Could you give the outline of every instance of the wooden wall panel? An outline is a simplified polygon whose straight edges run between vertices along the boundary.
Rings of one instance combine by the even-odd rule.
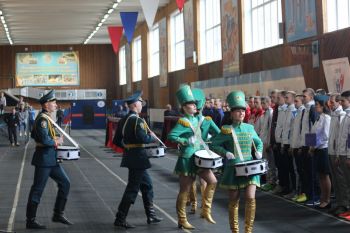
[[[28,52],[65,51],[69,51],[71,46],[73,51],[79,51],[79,56],[80,82],[80,86],[60,87],[54,87],[58,89],[65,88],[90,89],[96,88],[107,89],[107,98],[112,99],[116,97],[117,79],[117,73],[116,56],[114,53],[111,45],[107,44],[108,45],[43,45],[9,46],[0,46],[0,88],[13,88],[13,80],[15,76],[15,55],[19,52],[26,52],[24,48],[28,48]],[[8,79],[5,81],[2,79]],[[11,82],[7,81],[11,79]]]

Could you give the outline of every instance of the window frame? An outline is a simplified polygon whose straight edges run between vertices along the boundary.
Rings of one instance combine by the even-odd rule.
[[[134,38],[132,44],[132,82],[137,82],[142,80],[142,40],[141,35],[139,36]],[[139,50],[139,51],[136,50],[140,49]],[[140,55],[140,57],[137,56]]]
[[[160,75],[160,48],[159,29],[159,24],[157,23],[153,26],[152,30],[149,31],[148,36],[148,61],[148,78],[151,78]],[[155,36],[157,36],[158,46],[157,50],[152,48],[156,47],[155,43],[153,43]],[[158,69],[157,70],[153,70],[154,66],[157,61],[158,65]],[[153,34],[157,31],[156,35]]]
[[[125,45],[121,47],[120,46],[119,53],[119,84],[120,86],[125,85],[127,84],[126,75],[126,47]]]
[[[176,10],[176,11],[171,14],[170,17],[170,34],[169,38],[170,42],[170,48],[169,71],[171,72],[178,71],[184,69],[185,69],[185,46],[184,25],[184,18],[183,11]],[[180,29],[176,27],[176,20],[178,20],[177,16],[181,16],[182,26]],[[177,35],[181,35],[182,34],[183,35],[182,39],[177,41],[176,40]],[[179,63],[178,57],[182,55],[178,53],[183,53],[181,54],[183,55]],[[179,51],[183,46],[183,52]],[[179,30],[181,34],[178,33]]]

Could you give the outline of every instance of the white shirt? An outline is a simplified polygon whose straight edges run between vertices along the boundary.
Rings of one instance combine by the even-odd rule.
[[[302,128],[301,135],[300,139],[301,139],[302,146],[306,146],[305,141],[305,135],[306,133],[310,133],[311,127],[310,129],[310,125],[312,128],[312,122],[310,120],[310,110],[311,106],[315,105],[315,102],[313,100],[306,104],[305,103],[305,108],[304,115],[302,121]]]
[[[296,116],[297,111],[294,104],[290,104],[285,111],[285,116],[283,124],[282,135],[282,144],[286,145],[290,145],[291,137],[291,130],[293,126],[295,116]]]
[[[4,96],[0,98],[0,105],[7,106],[6,99],[6,97]]]
[[[336,147],[337,151],[337,155],[342,156],[348,156],[346,157],[350,158],[350,151],[348,148],[347,143],[350,132],[350,108],[348,108],[344,110],[346,113],[346,114],[342,120],[341,119],[339,131],[337,137],[337,143]]]
[[[285,104],[283,105],[278,107],[278,115],[276,127],[275,132],[275,137],[276,143],[282,143],[282,136],[283,124],[285,117],[285,111],[287,108],[287,104]]]
[[[305,109],[304,105],[301,105],[297,110],[296,117],[295,115],[293,126],[291,130],[292,130],[291,137],[291,142],[290,144],[291,148],[295,148],[293,149],[299,148],[302,146],[301,137],[302,121],[301,123],[303,116],[303,112]]]
[[[259,136],[265,145],[270,145],[270,135],[272,121],[273,111],[273,110],[270,106],[269,109],[265,110],[265,111],[264,115],[259,118],[260,123],[260,127]]]
[[[340,124],[340,123],[343,119],[345,115],[345,113],[342,108],[342,106],[339,106],[336,110],[332,111],[331,116],[330,130],[329,134],[328,149],[328,154],[333,156],[337,154],[337,136],[339,132]]]
[[[312,127],[311,132],[316,134],[316,144],[315,148],[320,149],[326,148],[328,147],[329,131],[331,118],[329,115],[322,113],[316,121]]]

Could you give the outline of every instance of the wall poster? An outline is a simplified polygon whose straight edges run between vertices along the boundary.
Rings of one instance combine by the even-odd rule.
[[[166,22],[166,18],[163,18],[163,19],[159,21],[159,41],[160,45],[159,49],[160,65],[160,77],[159,79],[160,83],[160,87],[166,87],[167,85],[168,64],[167,53],[167,45],[168,47],[167,40],[167,33]]]
[[[345,58],[340,58],[322,61],[326,80],[329,92],[335,92],[340,93],[346,90],[350,90],[350,70],[348,57],[343,57]]]

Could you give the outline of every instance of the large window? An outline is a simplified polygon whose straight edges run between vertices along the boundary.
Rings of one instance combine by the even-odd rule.
[[[124,46],[119,49],[119,84],[121,85],[125,85],[126,83],[126,61],[125,50],[125,46]]]
[[[281,0],[242,0],[243,6],[243,39],[242,37],[243,45],[243,52],[246,53],[254,51],[273,46],[278,44],[282,44],[283,40],[279,38],[279,23],[282,22]]]
[[[348,0],[328,0],[324,1],[325,4],[323,8],[324,8],[324,30],[325,32],[329,32],[345,28],[350,26],[350,1]]]
[[[159,57],[159,26],[157,23],[149,33],[149,77],[153,77],[159,75],[159,66],[160,62]]]
[[[136,38],[135,38],[132,45],[132,56],[133,82],[136,82],[141,80],[142,78],[142,66],[141,41],[141,36],[140,36]]]
[[[220,0],[200,0],[200,10],[199,8],[200,20],[199,24],[200,26],[200,38],[199,63],[202,64],[218,60],[221,60],[222,56],[221,41],[221,25],[220,4]]]
[[[186,68],[185,67],[185,61],[184,48],[185,50],[184,41],[184,28],[183,13],[177,10],[176,12],[171,15],[170,20],[170,71],[174,71],[182,69]]]

